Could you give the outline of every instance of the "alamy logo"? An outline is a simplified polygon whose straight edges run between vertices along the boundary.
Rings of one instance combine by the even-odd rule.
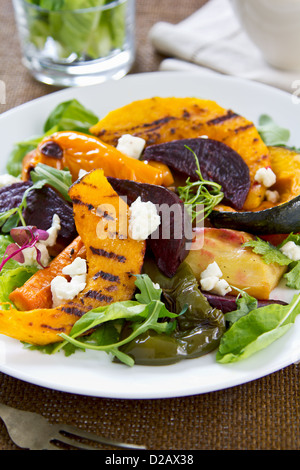
[[[0,80],[0,106],[2,103],[2,105],[6,104],[6,86],[4,81]]]

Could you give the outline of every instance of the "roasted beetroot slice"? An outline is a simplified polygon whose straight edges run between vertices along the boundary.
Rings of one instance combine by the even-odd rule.
[[[224,296],[220,296],[206,292],[201,293],[206,297],[208,301],[211,306],[220,310],[224,313],[232,312],[237,309],[236,301],[236,297],[229,295]],[[286,303],[282,301],[276,300],[258,300],[258,308],[267,306],[271,304],[275,304],[286,305]]]
[[[143,202],[151,201],[157,206],[158,212],[161,217],[161,224],[157,232],[148,238],[147,242],[147,246],[151,251],[161,272],[168,277],[173,277],[181,263],[184,261],[189,251],[188,247],[189,239],[190,221],[182,202],[176,194],[164,187],[108,177],[108,181],[120,197],[126,197],[126,201],[129,206],[140,196]]]
[[[142,157],[143,160],[160,162],[165,164],[172,170],[194,181],[198,179],[196,172],[197,168],[194,156],[191,150],[195,153],[198,158],[202,175],[205,180],[214,181],[221,185],[224,194],[224,198],[223,202],[231,206],[235,209],[242,209],[250,188],[250,176],[248,166],[239,154],[224,143],[210,139],[202,138],[193,138],[174,141],[150,146],[146,148]]]
[[[23,214],[26,224],[31,226],[35,226],[45,231],[51,227],[53,217],[56,213],[60,217],[61,223],[61,229],[58,235],[57,242],[60,246],[65,247],[71,243],[77,235],[73,214],[73,210],[72,205],[67,202],[63,199],[50,187],[45,186],[42,188],[33,190],[28,194],[27,201],[27,206]],[[20,182],[0,189],[0,213],[19,206],[21,204],[24,192],[33,184],[30,182]]]

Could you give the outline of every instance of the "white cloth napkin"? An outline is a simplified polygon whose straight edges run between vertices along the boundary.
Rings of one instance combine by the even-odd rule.
[[[288,72],[273,68],[265,62],[259,50],[251,41],[241,27],[236,17],[229,0],[211,0],[185,20],[176,25],[165,22],[158,22],[150,30],[149,37],[156,50],[169,58],[161,63],[160,70],[198,70],[197,66],[201,67],[202,72],[205,69],[242,78],[254,80],[277,87],[286,91],[292,92],[295,87],[295,83],[299,82],[299,72]]]

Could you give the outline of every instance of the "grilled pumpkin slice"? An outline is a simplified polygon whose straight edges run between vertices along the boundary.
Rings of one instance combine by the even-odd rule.
[[[60,341],[59,333],[63,332],[68,334],[76,321],[86,312],[96,307],[107,305],[114,302],[131,299],[135,290],[135,274],[141,273],[145,252],[145,242],[133,240],[127,236],[128,216],[128,207],[109,184],[102,170],[95,170],[85,176],[71,187],[69,193],[74,205],[75,222],[80,237],[85,247],[88,270],[86,288],[73,300],[67,302],[56,308],[44,308],[25,311],[19,311],[15,309],[5,310],[0,310],[0,333],[31,344],[44,345]]]
[[[231,208],[224,206],[219,207],[210,214],[210,220],[215,227],[240,230],[259,235],[282,234],[287,234],[300,231],[300,154],[292,150],[280,147],[269,147],[271,162],[271,167],[276,175],[276,182],[270,190],[277,191],[280,199],[276,202],[263,201],[258,208],[253,211],[235,211]]]
[[[122,134],[129,134],[144,138],[147,142],[147,146],[182,139],[195,138],[205,134],[212,139],[223,142],[234,150],[242,157],[249,167],[251,183],[250,190],[244,206],[244,210],[252,210],[259,206],[264,197],[265,189],[262,185],[255,183],[254,178],[257,170],[262,167],[267,167],[271,164],[268,149],[262,140],[256,128],[252,122],[230,110],[224,109],[213,101],[194,98],[168,98],[154,97],[154,98],[137,101],[111,112],[91,128],[91,132],[105,142],[115,146]]]

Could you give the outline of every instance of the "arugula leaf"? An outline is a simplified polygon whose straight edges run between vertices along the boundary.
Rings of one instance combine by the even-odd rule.
[[[290,130],[283,128],[276,124],[274,120],[268,115],[265,114],[260,116],[259,120],[258,131],[262,139],[267,146],[282,146],[286,145],[289,140],[290,136]]]
[[[132,366],[134,362],[129,356],[118,349],[150,329],[160,334],[170,334],[176,326],[176,322],[170,322],[165,320],[170,319],[176,319],[178,315],[168,311],[165,305],[160,299],[162,290],[157,288],[147,275],[137,275],[136,286],[140,289],[140,293],[136,293],[136,300],[118,302],[91,310],[81,317],[74,325],[69,335],[62,334],[60,335],[65,341],[47,349],[47,353],[54,353],[62,349],[70,354],[78,348],[83,350],[90,349],[101,351],[111,354],[127,365]],[[120,338],[120,332],[124,322],[129,322],[131,333],[124,338]]]
[[[30,174],[31,178],[34,183],[37,183],[41,181],[46,181],[48,185],[52,187],[58,191],[67,201],[71,202],[71,198],[70,198],[68,193],[69,189],[72,184],[72,176],[69,170],[60,170],[56,169],[44,164],[38,163],[35,168]]]
[[[256,309],[258,305],[258,303],[257,299],[251,296],[246,292],[237,288],[234,289],[239,291],[239,294],[236,300],[237,309],[235,311],[229,312],[224,315],[225,316],[225,320],[230,324],[230,326],[237,321],[242,317],[246,315],[251,311]]]
[[[147,304],[151,302],[153,300],[160,300],[162,292],[162,289],[158,286],[154,285],[149,276],[143,274],[141,275],[136,275],[137,279],[135,283],[138,288],[140,289],[141,293],[135,296],[138,301],[143,304]]]
[[[266,264],[276,263],[282,266],[287,266],[292,262],[290,258],[283,254],[279,249],[268,242],[261,239],[257,236],[256,240],[252,240],[243,244],[243,247],[248,247],[252,248],[254,253],[261,255],[263,259]]]
[[[221,339],[216,358],[218,363],[229,363],[236,362],[249,357],[255,353],[265,348],[286,333],[295,321],[296,317],[300,314],[300,294],[295,296],[289,305],[284,305],[272,304],[265,307],[254,309],[234,323],[225,333]]]
[[[167,322],[158,322],[159,318],[165,317],[167,311],[164,304],[159,301],[151,301],[148,305],[136,304],[138,305],[127,306],[120,302],[110,305],[104,309],[96,309],[87,313],[82,325],[81,319],[77,322],[68,336],[63,333],[59,334],[65,341],[69,342],[75,346],[82,349],[91,349],[99,351],[104,351],[116,355],[120,360],[121,356],[117,354],[119,347],[123,346],[150,329],[162,334],[163,333],[168,334],[174,329],[174,324]],[[76,337],[83,335],[92,328],[100,328],[104,323],[122,319],[128,321],[137,322],[132,329],[132,333],[124,339],[120,339],[110,344],[96,344],[88,342],[86,338],[83,342]],[[126,364],[133,365],[132,360],[129,360],[128,356],[122,353],[122,361],[126,360]],[[174,314],[168,315],[173,317],[177,315]],[[89,322],[86,320],[92,320]]]

